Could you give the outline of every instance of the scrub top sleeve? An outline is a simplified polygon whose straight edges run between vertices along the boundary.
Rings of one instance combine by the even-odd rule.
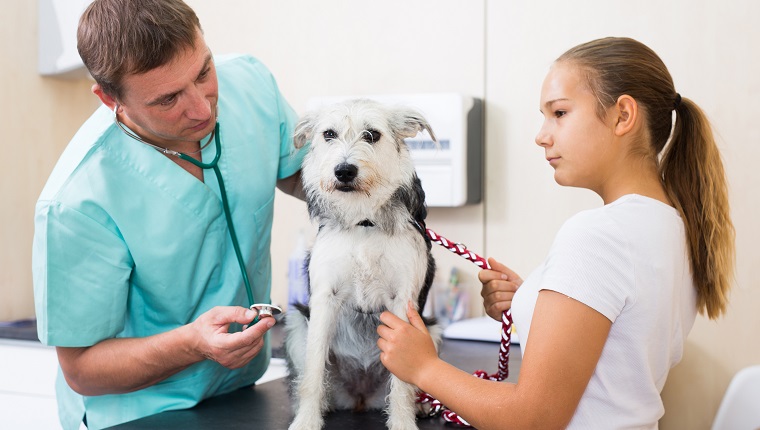
[[[123,330],[127,310],[128,288],[133,262],[125,244],[114,229],[105,226],[84,214],[55,202],[39,202],[36,213],[33,255],[34,285],[39,337],[44,344],[75,347],[93,345],[105,339],[114,337]]]
[[[291,176],[301,169],[301,165],[304,157],[307,151],[308,145],[298,149],[295,148],[293,139],[295,126],[299,117],[280,92],[274,79],[272,78],[277,100],[278,110],[278,114],[280,121],[280,159],[278,171],[278,179],[282,179]]]

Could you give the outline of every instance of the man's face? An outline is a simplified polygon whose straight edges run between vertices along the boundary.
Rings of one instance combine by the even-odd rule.
[[[218,85],[216,72],[211,53],[199,30],[195,42],[195,48],[189,48],[179,53],[172,61],[165,65],[144,73],[128,75],[123,80],[123,97],[119,100],[120,104],[119,119],[140,136],[151,143],[169,148],[182,148],[181,142],[197,142],[214,129],[217,115]]]

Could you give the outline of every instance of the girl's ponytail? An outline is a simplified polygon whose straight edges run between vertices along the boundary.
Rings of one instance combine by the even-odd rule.
[[[728,293],[733,283],[735,231],[730,217],[727,184],[723,166],[710,124],[702,110],[689,99],[677,96],[675,123],[670,143],[665,149],[660,164],[660,173],[670,199],[682,215],[686,229],[693,279],[698,292],[698,309],[714,320],[725,312],[728,301]]]

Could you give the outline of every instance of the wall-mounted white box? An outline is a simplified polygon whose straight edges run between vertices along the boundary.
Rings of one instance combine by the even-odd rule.
[[[38,30],[39,34],[38,49],[38,70],[41,75],[71,78],[83,78],[89,75],[78,53],[76,36],[79,18],[92,0],[38,0]]]
[[[309,100],[307,108],[312,109],[350,99],[359,98],[366,98],[393,105],[400,105],[415,108],[421,112],[429,122],[438,142],[437,146],[426,131],[406,140],[419,177],[426,194],[426,202],[429,207],[457,207],[480,202],[482,196],[483,130],[482,100],[455,93],[431,93],[427,94],[334,96],[318,97]]]

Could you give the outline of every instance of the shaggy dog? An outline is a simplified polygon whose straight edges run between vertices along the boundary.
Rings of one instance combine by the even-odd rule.
[[[429,124],[419,112],[408,108],[392,107],[361,98],[310,112],[301,119],[295,130],[295,147],[312,142],[302,167],[302,176],[310,217],[320,226],[307,263],[310,294],[309,304],[290,307],[285,324],[286,336],[285,345],[296,412],[290,430],[321,429],[324,422],[323,413],[336,409],[386,409],[388,428],[394,430],[416,429],[415,387],[401,381],[387,371],[380,361],[376,331],[381,311],[388,310],[406,320],[406,306],[411,300],[420,312],[424,307],[435,270],[430,241],[425,234],[424,221],[427,213],[423,191],[404,139],[425,130],[435,139]],[[440,341],[441,330],[430,321],[426,321],[437,346]]]

